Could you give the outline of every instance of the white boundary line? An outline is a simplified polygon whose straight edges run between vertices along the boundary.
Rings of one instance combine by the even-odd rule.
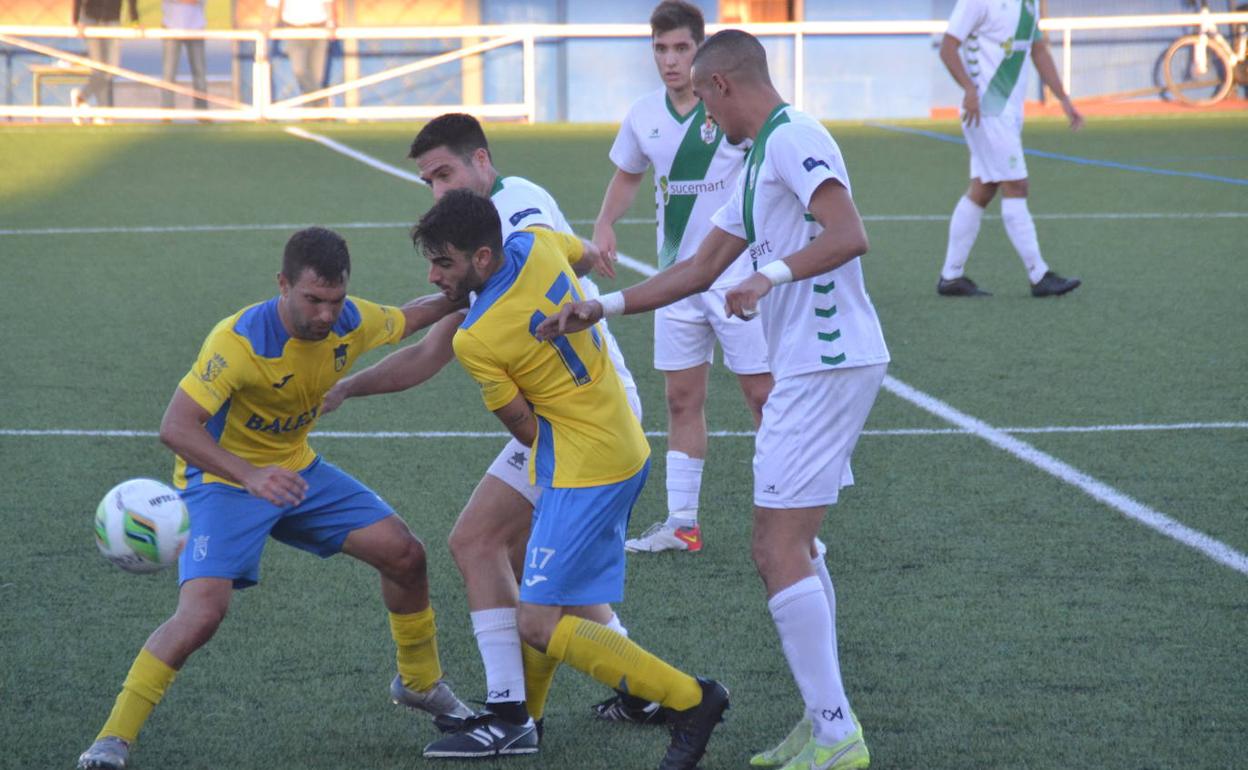
[[[197,233],[264,231],[290,231],[306,227],[314,223],[296,223],[139,226],[25,228],[0,229],[0,236],[42,236],[65,235]],[[1248,212],[1224,211],[1183,214],[1174,212],[1140,213],[1104,212],[1033,214],[1033,219],[1041,220],[1144,221],[1152,220],[1239,219],[1248,218]],[[866,215],[861,218],[867,222],[917,223],[948,222],[949,214],[924,214],[920,215]],[[324,226],[340,230],[409,228],[412,222],[349,222],[345,223],[329,223]],[[656,221],[646,218],[625,218],[617,221],[616,225],[639,226],[654,226]],[[584,226],[595,224],[593,219],[569,220],[570,224]],[[985,214],[984,219],[1000,219],[999,215]],[[393,167],[389,167],[395,173],[407,173]],[[300,129],[286,129],[293,132]]]

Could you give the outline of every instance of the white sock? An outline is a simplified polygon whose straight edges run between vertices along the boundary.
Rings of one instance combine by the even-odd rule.
[[[670,526],[679,527],[690,527],[697,524],[699,498],[703,472],[704,460],[690,457],[685,453],[677,451],[668,451],[666,455],[666,479],[669,515],[667,521]]]
[[[803,698],[807,715],[812,721],[814,737],[820,744],[831,745],[842,740],[853,731],[848,700],[845,694],[838,665],[830,643],[832,631],[826,594],[819,578],[812,575],[780,591],[769,600],[768,605],[777,628],[785,655]]]
[[[826,546],[819,548],[819,556],[813,558],[811,563],[822,586],[829,612],[831,649],[834,661],[839,672],[839,656],[836,632],[836,601],[834,587],[825,560]],[[822,542],[816,539],[817,546],[823,546]]]
[[[613,613],[611,619],[605,625],[607,628],[625,637],[628,637],[628,632],[626,628],[620,620],[618,614]]]
[[[1029,211],[1026,198],[1011,198],[1007,197],[1002,199],[1001,214],[1008,237],[1021,258],[1026,269],[1030,282],[1034,284],[1041,280],[1049,269],[1041,254],[1033,219]]]
[[[526,695],[520,637],[514,608],[496,608],[471,612],[470,616],[475,636],[484,665],[487,689],[486,702],[525,702]]]
[[[950,221],[946,257],[941,273],[941,279],[951,280],[962,276],[965,265],[978,234],[984,210],[964,195],[959,201],[955,208]]]

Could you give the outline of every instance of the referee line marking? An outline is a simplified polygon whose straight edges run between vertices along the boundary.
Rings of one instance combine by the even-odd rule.
[[[1248,179],[1223,176],[1198,172],[1184,171],[1095,159],[1025,148],[1023,154],[1047,159],[1058,160],[1083,165],[1157,175],[1182,177],[1248,187]],[[865,124],[878,129],[934,139],[950,143],[966,145],[964,137],[939,132],[911,127],[872,122]]]
[[[67,235],[199,233],[263,231],[292,231],[315,224],[310,222],[256,224],[252,223],[143,226],[71,227],[0,229],[0,236],[44,236]],[[1072,221],[1082,220],[1105,221],[1191,220],[1242,219],[1248,218],[1248,211],[1220,211],[1216,212],[1098,212],[1032,213],[1033,219]],[[864,222],[920,223],[949,221],[950,214],[887,214],[862,216]],[[412,222],[343,222],[323,225],[336,230],[409,229]],[[626,218],[617,221],[616,226],[656,226],[656,220],[644,218]],[[593,219],[572,219],[569,224],[584,226],[595,224]],[[997,214],[985,214],[984,219],[1001,219]]]
[[[983,439],[989,443],[1077,488],[1126,516],[1162,534],[1203,553],[1210,558],[1248,576],[1248,557],[1225,544],[1186,526],[1139,502],[1075,468],[1004,432],[890,376],[885,376],[884,389],[916,406]],[[1191,177],[1248,186],[1248,180],[1163,170],[1049,154],[1045,157],[1148,173]],[[409,174],[355,150],[298,129],[287,129],[288,132],[299,131],[308,138],[378,169],[405,178]],[[647,277],[657,274],[657,268],[620,255],[620,263]],[[932,136],[945,140],[964,142],[961,138],[913,129],[873,124],[886,129]]]

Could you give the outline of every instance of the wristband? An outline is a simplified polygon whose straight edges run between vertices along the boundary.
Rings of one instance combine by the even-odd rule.
[[[596,298],[603,310],[603,319],[623,314],[625,307],[625,302],[624,297],[621,291],[615,291]]]
[[[773,286],[776,286],[793,281],[793,276],[791,270],[784,260],[777,260],[760,267],[757,272],[763,275],[769,279]]]

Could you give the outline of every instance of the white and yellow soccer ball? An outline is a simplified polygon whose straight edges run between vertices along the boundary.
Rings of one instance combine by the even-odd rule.
[[[125,481],[111,489],[102,499],[95,514],[94,530],[98,548],[107,559],[123,570],[133,573],[151,573],[167,568],[176,562],[189,534],[189,513],[175,489],[155,480],[139,478]]]

